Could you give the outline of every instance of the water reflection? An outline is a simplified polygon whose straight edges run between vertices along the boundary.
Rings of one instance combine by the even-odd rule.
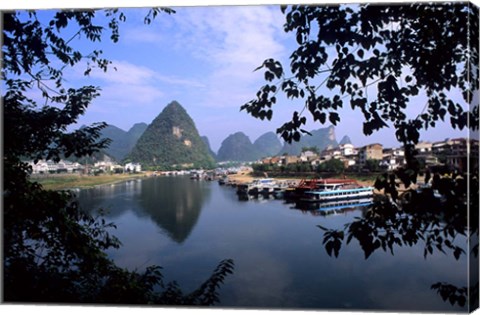
[[[190,234],[198,220],[204,203],[210,198],[210,187],[201,181],[193,181],[186,177],[179,178],[167,177],[161,177],[150,180],[148,185],[144,185],[140,193],[139,203],[142,207],[134,210],[144,212],[138,214],[146,214],[173,240],[178,243],[184,242]]]
[[[205,270],[212,268],[222,259],[231,258],[235,260],[236,270],[222,287],[220,298],[222,307],[353,309],[444,311],[465,310],[461,307],[444,303],[430,286],[439,281],[463,287],[467,275],[465,258],[449,259],[442,253],[435,252],[424,260],[422,244],[395,248],[395,255],[379,251],[365,261],[363,245],[355,238],[346,246],[348,233],[344,226],[355,226],[355,222],[379,221],[387,219],[389,212],[377,212],[371,217],[373,206],[331,204],[341,208],[332,213],[325,212],[327,204],[298,204],[256,197],[246,201],[239,201],[235,190],[212,182],[193,181],[183,177],[157,177],[135,182],[86,191],[86,196],[104,199],[104,204],[117,205],[122,210],[111,208],[122,216],[111,220],[118,225],[117,235],[124,245],[111,256],[118,264],[131,268],[153,264],[163,267],[168,280],[176,280],[185,292],[195,289],[206,278]],[[335,260],[329,257],[322,242],[322,231],[319,225],[344,232],[341,253]],[[391,216],[408,215],[404,212],[392,212]],[[368,225],[364,227],[375,236],[375,232]],[[102,205],[94,200],[85,200],[91,204]],[[357,225],[357,234],[366,230]],[[463,239],[458,239],[454,246],[460,246]],[[416,216],[426,215],[424,210]]]
[[[77,194],[81,207],[85,210],[91,212],[97,212],[101,209],[104,211],[107,218],[112,220],[117,218],[134,208],[142,188],[142,180],[132,180],[116,184],[103,185],[95,188],[80,190]]]
[[[341,214],[358,210],[362,210],[362,212],[366,210],[368,206],[372,204],[372,199],[355,199],[353,200],[348,200],[328,202],[315,202],[295,201],[293,204],[292,209],[299,210],[303,213],[310,214],[316,216],[328,216],[332,215]]]
[[[193,181],[186,177],[182,178],[159,177],[142,180],[135,180],[113,185],[106,185],[92,189],[81,190],[78,194],[80,205],[88,211],[106,210],[106,217],[113,221],[128,211],[132,211],[137,217],[148,217],[171,239],[178,243],[184,242],[189,236],[197,222],[201,212],[203,204],[210,198],[210,187],[203,182]]]
[[[320,227],[324,230],[323,243],[328,255],[338,257],[342,246],[349,244],[351,239],[357,239],[367,260],[374,252],[382,250],[394,254],[394,249],[401,247],[423,246],[423,255],[425,259],[434,256],[435,252],[441,253],[463,263],[464,268],[478,269],[478,206],[479,202],[478,177],[470,178],[470,191],[465,189],[467,176],[454,178],[446,177],[439,180],[438,191],[430,187],[406,190],[398,199],[386,196],[379,198],[369,207],[362,218],[358,218],[347,224],[341,229]],[[463,308],[473,309],[478,307],[478,270],[473,277],[454,283],[439,279],[431,285],[431,289],[437,292],[444,301],[448,301],[453,306],[457,305]],[[466,260],[470,260],[470,266]]]

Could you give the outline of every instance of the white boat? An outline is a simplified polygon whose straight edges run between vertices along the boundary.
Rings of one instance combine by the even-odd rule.
[[[344,188],[334,190],[318,191],[311,191],[305,192],[304,198],[301,199],[305,201],[315,202],[332,201],[339,200],[352,199],[365,198],[369,198],[373,197],[373,193],[374,187],[358,187],[360,188],[342,189]]]
[[[306,191],[301,199],[301,200],[311,202],[320,202],[352,199],[369,198],[373,198],[373,187],[364,187],[356,185],[347,185],[339,183],[337,184],[329,184],[316,190]]]
[[[273,192],[276,186],[276,180],[271,178],[263,178],[261,179],[256,179],[249,183],[237,185],[237,193],[240,194],[256,194],[263,193],[268,194]]]

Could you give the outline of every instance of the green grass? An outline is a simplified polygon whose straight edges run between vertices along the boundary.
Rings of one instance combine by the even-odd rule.
[[[40,177],[32,178],[32,180],[41,184],[45,189],[50,190],[63,190],[75,188],[87,188],[96,186],[101,185],[124,181],[129,179],[140,178],[146,176],[143,174],[116,174],[112,175],[100,175],[96,176],[88,175],[70,175],[52,176]]]

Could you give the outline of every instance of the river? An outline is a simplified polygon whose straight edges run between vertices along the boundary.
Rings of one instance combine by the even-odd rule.
[[[393,256],[390,252],[376,251],[366,260],[357,240],[343,247],[338,258],[328,256],[323,243],[323,232],[318,225],[336,229],[362,215],[364,209],[356,208],[336,214],[323,216],[317,211],[300,210],[282,200],[257,199],[245,201],[239,200],[234,189],[214,182],[192,180],[187,177],[154,177],[82,190],[77,194],[82,207],[90,210],[102,208],[108,211],[106,218],[118,226],[112,233],[122,241],[121,249],[108,251],[118,265],[139,270],[150,265],[161,265],[166,281],[177,281],[184,292],[190,292],[206,280],[220,261],[229,258],[234,259],[235,267],[233,275],[228,275],[220,291],[220,307],[284,309],[412,311],[459,312],[467,309],[444,302],[438,294],[429,287],[436,282],[447,282],[459,286],[467,286],[467,258],[456,260],[450,255],[435,253],[424,259],[422,244],[406,247],[396,247]]]

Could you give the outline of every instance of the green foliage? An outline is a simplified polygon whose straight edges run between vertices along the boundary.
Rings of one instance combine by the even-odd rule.
[[[345,170],[345,166],[343,162],[341,160],[337,159],[331,159],[329,160],[324,162],[319,165],[318,164],[317,171],[320,172],[330,172],[334,173],[339,174],[343,173]]]
[[[216,155],[211,148],[209,140],[207,136],[201,136],[201,138],[207,148],[207,149],[209,153],[215,161],[217,159]]]
[[[446,204],[441,206],[431,191],[419,194],[415,191],[409,192],[413,201],[398,205],[398,194],[395,178],[399,178],[406,186],[415,183],[420,166],[415,157],[414,145],[419,141],[422,131],[435,127],[438,121],[449,121],[452,128],[479,132],[479,99],[472,96],[479,91],[479,9],[469,2],[446,2],[442,3],[411,3],[396,5],[374,5],[370,4],[310,6],[300,5],[281,6],[285,18],[284,31],[295,36],[297,46],[291,55],[288,69],[276,60],[268,59],[255,70],[264,69],[266,84],[260,88],[255,98],[240,107],[254,117],[271,119],[279,94],[301,103],[301,111],[294,110],[290,120],[276,130],[286,142],[299,141],[301,134],[309,134],[302,128],[306,121],[305,113],[321,124],[329,122],[335,126],[340,119],[339,110],[347,105],[363,114],[363,133],[367,136],[380,129],[394,126],[396,139],[404,146],[407,165],[394,174],[383,176],[376,183],[376,188],[388,191],[392,199],[376,202],[362,218],[348,225],[343,233],[326,233],[324,243],[329,254],[338,255],[345,234],[347,244],[354,238],[358,240],[367,258],[379,248],[392,251],[394,246],[413,245],[425,241],[425,257],[436,249],[440,251],[450,250],[456,259],[465,252],[453,243],[454,235],[469,233],[468,238],[478,237],[478,174],[465,174],[463,178],[471,182],[471,196],[467,196],[457,187],[465,187],[464,183],[439,179],[436,184],[446,198]],[[457,297],[469,290],[448,287],[443,284],[432,287],[452,303],[464,304],[466,299]],[[417,98],[426,95],[426,103],[421,105],[422,111],[415,117],[407,117],[408,107],[418,106]],[[468,217],[467,206],[473,199],[470,222],[475,222],[473,227],[467,225]],[[478,305],[478,282],[476,288],[473,305]],[[460,101],[455,95],[463,95]]]
[[[218,161],[254,161],[259,158],[259,153],[250,140],[243,132],[238,132],[228,136],[222,143],[219,149],[217,156]]]
[[[4,139],[3,169],[4,173],[3,200],[3,299],[8,302],[70,303],[167,304],[211,305],[219,301],[217,290],[227,274],[232,273],[234,265],[231,260],[222,261],[209,279],[191,294],[183,294],[176,283],[163,284],[159,266],[151,266],[142,271],[131,271],[118,267],[106,254],[105,250],[120,247],[120,242],[107,231],[115,226],[100,217],[96,218],[80,208],[73,194],[69,192],[44,190],[40,184],[31,181],[29,175],[32,169],[22,159],[58,161],[62,158],[74,157],[79,158],[96,153],[108,146],[109,140],[99,138],[106,123],[98,123],[69,133],[67,127],[76,122],[99,93],[99,87],[87,86],[67,89],[64,84],[63,70],[82,61],[87,61],[86,76],[94,66],[106,71],[111,62],[100,57],[100,50],[85,54],[73,47],[74,39],[81,37],[93,42],[99,42],[109,29],[111,41],[119,41],[119,22],[125,21],[125,15],[116,9],[100,11],[58,11],[46,25],[40,22],[35,12],[9,12],[3,14],[2,78],[6,87],[2,96],[4,115],[4,129],[11,131]],[[171,9],[155,8],[148,12],[146,23],[162,11],[172,13]],[[95,25],[96,18],[102,11],[109,20],[108,26]],[[67,41],[61,36],[67,27],[79,29]],[[41,105],[27,96],[36,94],[39,90],[43,101]]]
[[[384,170],[386,170],[380,166],[380,162],[379,160],[371,159],[367,159],[363,168],[368,170],[371,172],[378,172]]]
[[[111,139],[111,142],[108,147],[104,150],[106,154],[113,157],[117,161],[122,161],[125,157],[132,149],[135,145],[137,141],[146,129],[148,125],[144,123],[136,123],[131,129],[126,132],[118,127],[111,125],[109,125],[102,130],[101,134],[101,138]]]
[[[479,195],[478,177],[469,177],[465,174],[461,177],[455,178],[435,176],[432,188],[426,188],[420,191],[410,190],[399,196],[397,191],[398,185],[395,181],[395,175],[389,175],[385,174],[377,179],[375,185],[376,189],[384,189],[386,194],[391,197],[378,198],[368,209],[362,218],[358,218],[353,222],[346,225],[343,230],[330,229],[321,227],[325,232],[323,241],[328,254],[332,256],[332,249],[337,257],[343,243],[349,244],[354,238],[358,241],[367,260],[377,250],[389,251],[393,256],[395,247],[408,246],[415,246],[423,243],[425,258],[437,251],[446,255],[450,254],[457,260],[463,255],[470,251],[469,255],[478,259],[478,211],[468,211],[468,209],[478,209]],[[458,288],[450,284],[442,283],[437,283],[432,286],[442,297],[453,305],[457,304],[463,307],[468,296],[466,287]],[[470,248],[466,249],[460,246],[457,240],[462,237],[471,243]],[[478,304],[478,295],[471,295],[469,303]],[[478,291],[478,282],[472,282],[470,289]],[[442,198],[435,197],[433,188],[442,194]],[[466,190],[468,179],[471,191]]]
[[[255,140],[253,144],[254,149],[258,152],[257,160],[259,158],[271,156],[275,156],[281,151],[282,145],[277,136],[274,132],[267,132]]]
[[[206,168],[211,168],[215,167],[215,162],[212,156],[211,156],[205,143],[200,137],[193,121],[182,106],[178,102],[173,101],[156,117],[139,138],[136,145],[128,155],[127,158],[148,167],[153,166],[157,166],[163,170],[168,170],[178,168],[189,168],[185,165],[195,164],[195,167]]]
[[[365,135],[390,125],[395,126],[397,139],[403,144],[417,143],[422,129],[435,127],[437,121],[450,118],[451,127],[462,129],[468,126],[478,131],[478,100],[472,97],[479,87],[478,22],[478,8],[467,2],[453,3],[416,3],[397,5],[373,5],[369,4],[309,6],[301,5],[281,6],[285,17],[285,32],[294,34],[298,46],[290,56],[290,68],[286,68],[278,61],[269,58],[255,70],[265,69],[265,79],[268,83],[259,89],[257,97],[240,107],[254,117],[271,119],[278,95],[282,93],[288,98],[301,100],[314,121],[324,124],[328,121],[335,126],[340,119],[338,110],[348,104],[355,110],[359,110],[364,116],[363,131]],[[301,133],[308,133],[302,129],[307,117],[294,110],[292,119],[276,130],[287,142],[298,141]],[[422,93],[426,93],[427,101],[422,112],[415,118],[409,119],[404,113],[408,106],[417,106],[413,99]],[[451,96],[451,91],[459,91],[470,112]]]

